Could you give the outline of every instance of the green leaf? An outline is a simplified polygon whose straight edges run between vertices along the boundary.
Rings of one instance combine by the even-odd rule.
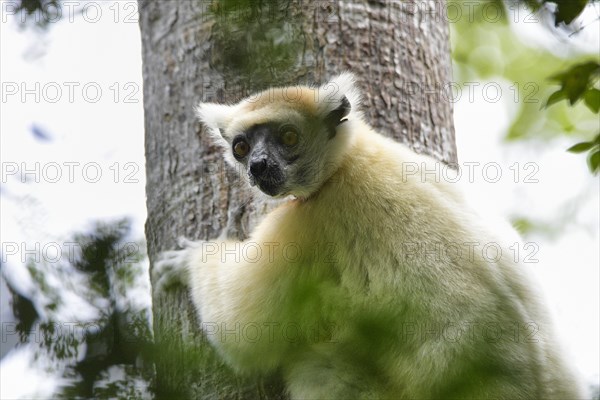
[[[556,103],[562,100],[567,98],[567,93],[562,89],[559,90],[550,95],[544,107],[545,108],[547,108]]]
[[[551,0],[551,2],[556,3],[558,7],[554,14],[555,14],[555,26],[563,22],[568,25],[575,19],[579,16],[587,4],[589,0]],[[547,0],[543,1],[547,3]]]
[[[597,174],[600,170],[600,149],[596,149],[595,151],[590,152],[587,159],[589,168],[592,173]]]
[[[519,218],[515,218],[512,222],[512,226],[522,235],[524,235],[531,232],[535,230],[535,223],[530,219],[523,217]]]
[[[584,99],[585,103],[593,112],[598,113],[600,112],[600,90],[593,88],[594,89],[587,90],[584,95]]]
[[[590,149],[594,146],[594,142],[582,142],[577,144],[576,144],[569,148],[567,151],[573,153],[582,153]]]
[[[549,77],[550,80],[556,81],[563,82],[571,75],[575,74],[582,75],[588,79],[590,78],[590,75],[600,73],[600,64],[596,61],[590,61],[574,65],[568,69],[555,74]]]
[[[561,91],[565,92],[566,97],[568,98],[571,105],[575,104],[584,94],[588,88],[591,86],[596,75],[600,74],[600,64],[595,61],[589,61],[589,62],[578,64],[565,71],[561,72],[550,77],[549,80],[558,81],[561,83]]]

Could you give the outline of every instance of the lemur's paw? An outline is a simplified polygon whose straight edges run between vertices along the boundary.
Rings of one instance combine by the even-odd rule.
[[[184,237],[179,237],[177,241],[178,245],[181,249],[177,250],[172,250],[161,252],[158,256],[153,266],[152,273],[153,289],[156,294],[164,291],[169,287],[177,283],[187,285],[189,278],[188,267],[191,253],[202,245],[202,241],[192,241]]]

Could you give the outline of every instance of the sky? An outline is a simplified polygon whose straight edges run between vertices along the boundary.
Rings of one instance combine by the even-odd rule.
[[[141,43],[135,12],[136,2],[106,3],[90,10],[86,16],[65,16],[44,34],[20,30],[13,16],[7,15],[4,0],[0,31],[0,79],[1,83],[0,153],[2,170],[0,196],[2,256],[7,265],[3,271],[22,293],[28,293],[32,285],[21,260],[25,253],[50,256],[56,244],[61,247],[73,232],[88,231],[95,220],[115,220],[122,217],[132,218],[132,237],[142,238],[146,218]],[[474,201],[498,210],[505,218],[518,212],[537,218],[550,220],[569,211],[572,219],[556,236],[538,235],[519,243],[519,256],[539,261],[530,263],[556,318],[558,328],[576,365],[588,380],[597,382],[599,370],[600,260],[598,251],[599,181],[590,175],[581,156],[564,152],[573,142],[559,139],[541,146],[526,141],[508,145],[501,140],[513,112],[508,95],[496,102],[485,101],[483,91],[475,90],[473,99],[463,95],[455,105],[456,138],[460,164],[474,163],[473,182],[468,185]],[[14,351],[0,361],[2,387],[0,397],[29,395],[48,391],[57,383],[30,362],[31,349]],[[545,43],[540,30],[530,25],[521,29]],[[2,286],[2,321],[7,321],[7,292]],[[492,173],[498,165],[503,176],[495,182]],[[512,83],[496,80],[507,94]]]

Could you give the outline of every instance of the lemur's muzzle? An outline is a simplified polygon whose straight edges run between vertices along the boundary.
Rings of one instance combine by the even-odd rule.
[[[250,179],[250,183],[252,186],[257,185],[266,195],[274,196],[278,194],[285,180],[281,170],[277,164],[269,162],[268,158],[264,157],[260,157],[250,161],[248,173]]]

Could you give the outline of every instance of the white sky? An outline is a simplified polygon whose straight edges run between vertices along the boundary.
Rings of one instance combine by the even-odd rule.
[[[141,59],[140,37],[137,22],[126,20],[136,2],[125,1],[119,4],[119,16],[105,3],[97,23],[76,16],[71,23],[66,17],[42,35],[20,32],[13,17],[3,14],[0,26],[0,78],[2,85],[0,128],[0,153],[2,165],[0,210],[2,222],[0,232],[4,255],[7,243],[17,244],[19,251],[7,260],[24,293],[29,287],[19,259],[23,253],[21,243],[62,243],[72,232],[89,230],[91,221],[111,219],[127,216],[133,219],[134,237],[142,237],[146,217]],[[501,143],[501,136],[507,126],[510,111],[508,101],[485,102],[476,90],[477,100],[471,103],[465,95],[455,106],[455,121],[460,162],[496,162],[502,167],[503,177],[498,183],[486,183],[479,168],[473,186],[481,201],[492,205],[508,216],[516,211],[542,219],[552,219],[564,212],[573,198],[580,195],[581,201],[574,214],[574,219],[557,238],[536,237],[538,264],[532,265],[557,316],[558,326],[574,356],[577,365],[589,379],[597,377],[599,370],[600,263],[598,250],[599,194],[598,180],[590,175],[581,156],[563,151],[572,143],[564,140],[541,145],[519,143],[508,146]],[[20,380],[31,376],[30,364],[13,355],[2,360],[2,395],[18,393],[32,395],[33,386]],[[538,183],[513,182],[510,167],[518,161],[523,175],[531,170],[523,168],[526,162],[536,163]],[[27,178],[40,182],[21,183],[19,174],[12,174],[12,166],[22,167],[21,163],[31,170],[39,162],[39,173],[30,173]],[[35,139],[31,131],[32,124],[39,127],[51,137],[46,142]],[[39,100],[31,93],[21,99],[23,85],[39,95]],[[40,388],[50,385],[37,371]],[[73,181],[69,182],[69,167],[66,163],[73,162]],[[55,183],[50,183],[58,170],[63,176]],[[55,103],[56,87],[62,90],[62,96]],[[94,103],[95,88],[100,88],[102,93]],[[69,86],[74,84],[73,101],[69,97]],[[103,175],[94,183],[97,170]],[[118,88],[119,99],[114,98]]]

